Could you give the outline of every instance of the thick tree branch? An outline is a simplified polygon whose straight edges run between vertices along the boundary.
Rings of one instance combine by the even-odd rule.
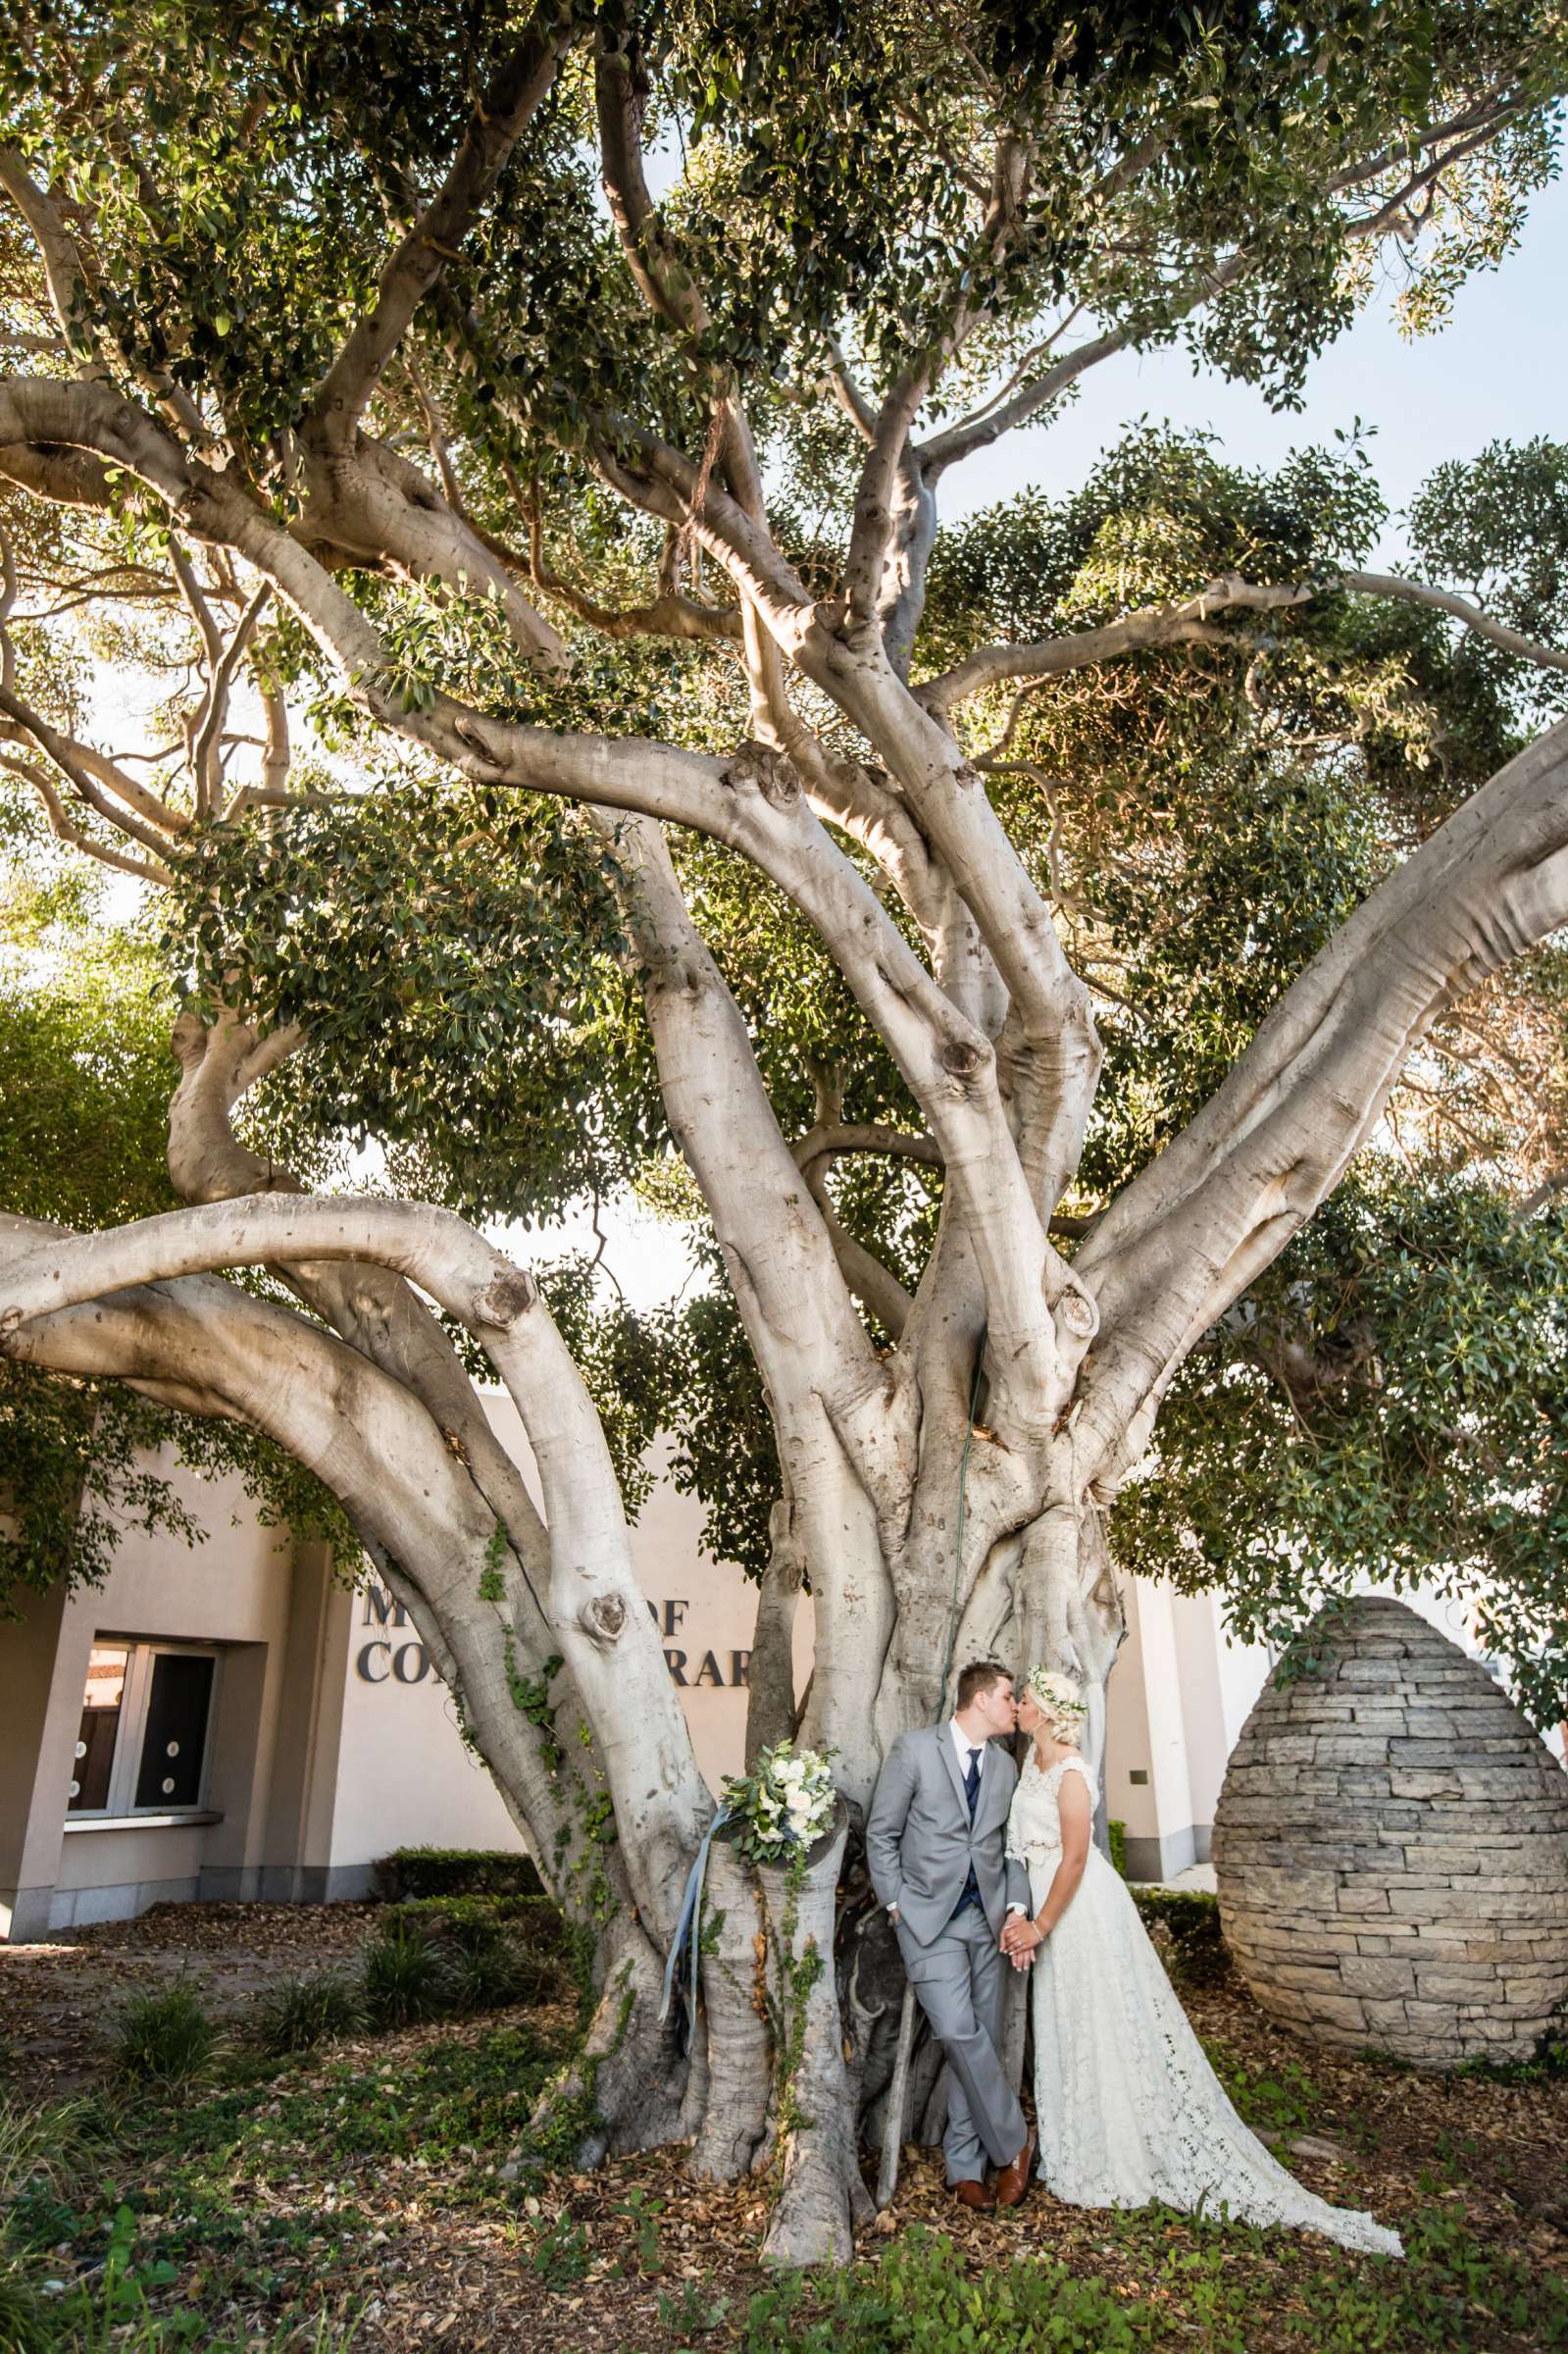
[[[1542,666],[1568,670],[1568,652],[1498,623],[1474,602],[1455,593],[1395,575],[1341,570],[1295,586],[1249,583],[1235,574],[1218,578],[1181,604],[1141,610],[1118,621],[1052,640],[985,646],[915,691],[921,703],[939,716],[978,692],[1010,680],[1041,681],[1136,653],[1180,643],[1225,643],[1226,634],[1212,626],[1212,616],[1232,611],[1275,611],[1303,606],[1330,594],[1344,592],[1388,598],[1442,611],[1507,653]]]
[[[838,1219],[821,1173],[815,1169],[807,1172],[807,1182],[845,1283],[895,1342],[902,1336],[913,1303],[912,1296],[888,1267],[853,1236]]]
[[[519,1716],[495,1633],[495,1608],[478,1593],[498,1516],[448,1434],[409,1391],[329,1331],[216,1278],[197,1276],[123,1292],[24,1323],[0,1340],[0,1356],[77,1378],[116,1378],[178,1410],[236,1419],[276,1441],[337,1497],[372,1559],[412,1614],[494,1773],[528,1846],[571,1912],[580,1900],[569,1869],[581,1829],[571,1806],[572,1784],[550,1772],[533,1728]],[[560,1647],[524,1585],[509,1613],[518,1663],[537,1673]],[[0,1262],[82,1239],[0,1214]],[[575,1689],[564,1675],[556,1686],[574,1731],[583,1713]]]
[[[1439,1012],[1568,920],[1568,723],[1560,723],[1522,752],[1457,811],[1361,905],[1281,999],[1213,1100],[1109,1206],[1080,1251],[1074,1268],[1098,1296],[1102,1334],[1087,1368],[1082,1446],[1092,1474],[1114,1484],[1138,1458],[1165,1389],[1180,1359],[1279,1252],[1336,1184],[1377,1121],[1406,1056]]]
[[[11,146],[0,147],[0,185],[30,231],[42,264],[49,300],[69,352],[84,372],[108,377],[81,317],[89,296],[81,257],[57,207],[31,178],[20,154]]]
[[[1461,595],[1399,576],[1357,572],[1338,573],[1326,588],[1402,601],[1438,610],[1461,622],[1470,631],[1517,658],[1546,667],[1568,671],[1568,651],[1529,637],[1492,619],[1482,607]]]
[[[434,286],[493,191],[520,136],[549,92],[572,38],[571,18],[559,16],[546,0],[524,29],[475,108],[442,186],[381,267],[374,308],[356,322],[343,347],[312,398],[306,425],[330,450],[346,451],[377,383],[423,301]]]
[[[632,1862],[640,1900],[665,1936],[674,1928],[673,1908],[687,1857],[709,1810],[681,1709],[632,1568],[618,1486],[601,1426],[535,1284],[458,1217],[430,1207],[353,1196],[319,1202],[272,1194],[204,1205],[86,1237],[58,1237],[0,1265],[0,1346],[30,1321],[127,1288],[235,1265],[370,1258],[416,1283],[468,1327],[489,1356],[519,1409],[539,1470],[552,1555],[551,1624],[590,1714],[607,1778],[627,1820],[639,1819],[650,1853]],[[650,1807],[648,1785],[651,1760],[661,1796]]]
[[[701,292],[668,235],[646,180],[641,137],[648,86],[632,48],[601,31],[595,53],[595,97],[602,181],[618,237],[636,284],[650,310],[693,339],[709,326],[708,309]]]
[[[765,1379],[783,1411],[820,1394],[847,1418],[883,1387],[874,1354],[846,1299],[805,1183],[777,1124],[742,1018],[710,951],[693,925],[660,833],[645,821],[599,820],[625,877],[621,894],[641,969],[666,1106],[675,1134],[707,1201]],[[797,1313],[804,1297],[814,1302],[809,1323]]]
[[[14,775],[35,792],[42,803],[52,831],[60,841],[114,869],[153,885],[166,886],[173,882],[171,871],[154,858],[141,858],[95,838],[70,818],[59,795],[46,774],[34,761],[0,751],[0,770]]]
[[[940,1166],[940,1152],[935,1139],[929,1135],[911,1134],[878,1123],[846,1123],[835,1121],[817,1125],[790,1147],[797,1163],[804,1170],[820,1158],[861,1153],[915,1159],[933,1166]]]
[[[57,205],[32,179],[16,149],[0,147],[0,183],[25,221],[39,252],[50,301],[69,351],[82,377],[111,382],[103,354],[83,316],[91,301],[97,270],[69,230]],[[199,443],[210,439],[199,408],[189,392],[166,373],[134,364],[115,337],[104,338],[126,375],[159,403],[168,417]]]
[[[1213,642],[1221,635],[1208,626],[1213,615],[1233,610],[1279,610],[1311,600],[1313,588],[1253,585],[1230,576],[1209,582],[1197,594],[1175,605],[1144,609],[1113,623],[1043,641],[998,644],[980,648],[948,671],[921,684],[915,691],[921,703],[941,716],[975,693],[1011,680],[1040,680],[1173,643]]]
[[[871,626],[882,607],[896,616],[915,602],[908,580],[885,585],[887,553],[902,512],[912,515],[930,497],[936,477],[923,452],[908,447],[916,416],[946,363],[986,313],[986,303],[969,291],[976,277],[986,278],[1016,239],[1033,161],[1028,141],[1009,129],[998,137],[991,185],[984,221],[958,277],[945,323],[898,374],[880,406],[856,492],[842,590],[851,628]],[[900,636],[894,666],[902,670],[913,632],[913,622]],[[910,521],[910,537],[920,536]]]

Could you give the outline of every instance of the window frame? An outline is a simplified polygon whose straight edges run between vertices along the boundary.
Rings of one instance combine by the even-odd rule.
[[[140,1637],[105,1630],[94,1633],[92,1648],[120,1648],[127,1653],[126,1678],[105,1803],[101,1809],[75,1808],[70,1804],[69,1777],[65,1813],[66,1827],[101,1827],[190,1823],[209,1817],[208,1793],[212,1762],[213,1732],[221,1702],[223,1671],[223,1647],[210,1643]],[[155,1663],[165,1655],[191,1656],[212,1660],[213,1667],[196,1798],[185,1806],[134,1804],[145,1743]]]

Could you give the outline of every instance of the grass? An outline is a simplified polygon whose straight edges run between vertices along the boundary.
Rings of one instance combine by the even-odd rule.
[[[285,1977],[259,1999],[253,2018],[253,2031],[259,2047],[266,2055],[278,2058],[311,2050],[324,2041],[336,2040],[353,2032],[364,2017],[363,1994],[358,1984],[341,1970],[325,1969]]]
[[[132,1996],[124,2006],[115,2027],[113,2072],[124,2083],[173,2091],[188,2084],[210,2069],[219,2045],[219,2031],[193,1985],[182,1978],[167,1988]]]
[[[436,1940],[421,1925],[397,1920],[369,1941],[362,1960],[362,1997],[366,2016],[375,2027],[399,2028],[432,2018],[455,2007],[451,1966]]]
[[[52,2209],[47,2248],[25,2226],[31,2180],[0,2223],[0,2351],[12,2354],[98,2354],[99,2348],[239,2350],[286,2344],[300,2354],[340,2354],[350,2344],[352,2316],[332,2318],[377,2251],[388,2244],[386,2180],[398,2177],[403,2201],[474,2213],[502,2205],[494,2169],[516,2139],[532,2098],[562,2055],[521,2026],[496,2025],[477,2038],[453,2028],[388,2070],[374,2047],[316,2060],[301,2054],[259,2081],[237,2046],[183,2105],[123,2104],[72,2204]],[[65,2284],[52,2298],[39,2293],[49,2278]]]
[[[95,2113],[91,2104],[83,2098],[31,2106],[10,2096],[0,2096],[0,2210],[10,2209],[19,2197],[40,2185],[56,2193],[68,2188],[88,2170],[93,2158]]]
[[[1206,2046],[1209,2059],[1235,2107],[1255,2132],[1274,2138],[1310,2131],[1321,2113],[1323,2097],[1308,2071],[1299,2061],[1289,2057],[1271,2064],[1236,2057],[1217,2039],[1211,2038]]]
[[[0,2253],[0,2347],[7,2354],[40,2354],[50,2343],[51,2319],[45,2302],[34,2284],[28,2269],[19,2259]]]
[[[735,2354],[1014,2354],[1014,2348],[1065,2354],[1132,2354],[1133,2349],[1199,2348],[1202,2354],[1253,2354],[1260,2341],[1259,2280],[1278,2271],[1278,2241],[1261,2231],[1150,2210],[1100,2220],[1117,2253],[1130,2262],[1137,2289],[1082,2276],[1046,2254],[991,2265],[976,2277],[945,2238],[914,2229],[878,2258],[817,2280],[787,2279],[751,2297]],[[1462,2209],[1428,2212],[1410,2229],[1405,2263],[1392,2263],[1328,2250],[1311,2266],[1292,2269],[1289,2295],[1271,2316],[1268,2342],[1314,2354],[1398,2354],[1431,2347],[1444,2354],[1542,2354],[1568,2346],[1568,2285],[1475,2232]]]
[[[740,2345],[746,2354],[1017,2354],[1022,2347],[1062,2354],[1128,2354],[1151,2341],[1148,2307],[1141,2301],[1126,2303],[1094,2279],[1081,2279],[1047,2257],[998,2264],[975,2279],[951,2242],[916,2229],[871,2264],[847,2268],[810,2286],[796,2277],[751,2296]]]

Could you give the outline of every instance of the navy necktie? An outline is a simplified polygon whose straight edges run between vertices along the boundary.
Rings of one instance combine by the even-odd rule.
[[[966,1785],[969,1815],[972,1821],[976,1813],[981,1774],[981,1754],[978,1748],[971,1750],[966,1776]]]
[[[981,1776],[981,1753],[978,1748],[971,1750],[964,1779],[971,1825],[975,1819]],[[979,1908],[982,1901],[974,1866],[972,1861],[955,1911],[954,1918],[972,1908]]]

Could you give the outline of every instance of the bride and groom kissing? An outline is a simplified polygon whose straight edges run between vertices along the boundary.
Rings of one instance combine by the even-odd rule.
[[[1036,1666],[1016,1693],[1009,1668],[984,1660],[960,1672],[954,1714],[943,1724],[900,1735],[889,1748],[867,1817],[866,1842],[873,1886],[894,1924],[906,1973],[948,2066],[945,2177],[955,2198],[986,2212],[1022,2201],[1037,2154],[1037,2176],[1056,2198],[1083,2207],[1167,2207],[1316,2231],[1352,2247],[1397,2256],[1401,2242],[1369,2215],[1335,2208],[1302,2188],[1245,2127],[1218,2081],[1150,1944],[1127,1885],[1091,1840],[1095,1788],[1078,1742],[1086,1707],[1074,1678]],[[1030,1971],[1036,2126],[1029,2125],[1000,2057],[1007,1969]],[[1020,1773],[1006,1746],[1018,1732],[1031,1743]]]

